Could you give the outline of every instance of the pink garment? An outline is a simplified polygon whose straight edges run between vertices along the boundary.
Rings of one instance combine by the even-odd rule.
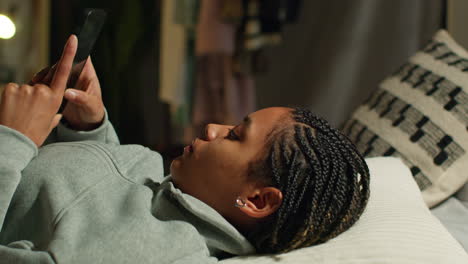
[[[255,91],[253,79],[245,74],[239,73],[233,73],[231,56],[222,54],[211,54],[197,57],[196,84],[194,96],[193,111],[193,122],[195,133],[202,131],[204,126],[208,123],[215,123],[235,125],[242,121],[244,117],[255,110]]]
[[[201,55],[217,53],[233,54],[235,45],[235,26],[232,24],[222,22],[220,15],[223,1],[219,0],[200,0],[200,8],[198,22],[196,29],[196,42],[195,55]]]
[[[234,25],[222,23],[220,16],[223,1],[217,0],[202,0],[200,9],[199,22],[196,29],[196,62],[195,89],[193,95],[192,114],[193,136],[201,136],[205,125],[211,123],[229,124],[234,125],[240,123],[244,117],[255,110],[255,91],[253,78],[244,73],[235,73],[233,69],[233,57],[235,45],[235,32],[236,30]]]

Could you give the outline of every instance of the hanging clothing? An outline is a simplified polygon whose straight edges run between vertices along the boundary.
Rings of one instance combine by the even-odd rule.
[[[280,11],[270,7],[270,3],[266,4],[259,0],[246,1],[246,19],[244,27],[244,45],[246,50],[257,50],[265,46],[279,44],[281,41],[281,34],[280,36],[281,24],[279,14],[275,14],[274,10],[278,12]]]
[[[171,137],[174,144],[182,144],[186,143],[184,130],[190,125],[193,92],[195,73],[195,57],[194,53],[195,39],[195,27],[197,23],[198,17],[199,0],[162,0],[162,41],[160,53],[161,55],[161,63],[160,98],[170,105]]]
[[[281,43],[282,39],[282,32],[283,26],[287,23],[293,22],[297,19],[302,0],[244,0],[243,3],[245,20],[242,26],[241,34],[243,34],[244,44],[244,48],[249,51],[258,50],[264,47],[277,45]]]
[[[229,23],[238,25],[242,22],[244,15],[244,1],[242,0],[224,0],[223,2],[222,0],[221,16],[223,20],[224,21]]]
[[[221,17],[223,1],[215,0],[201,0],[199,20],[196,29],[196,78],[194,95],[192,121],[194,134],[199,136],[204,126],[208,123],[213,122],[225,124],[235,124],[239,122],[249,113],[255,111],[255,95],[254,82],[251,76],[247,74],[234,71],[233,64],[233,57],[235,50],[235,43],[236,25],[223,22]]]
[[[174,23],[181,25],[187,28],[191,28],[196,26],[198,18],[198,14],[199,0],[175,0],[174,13]]]
[[[235,33],[236,29],[235,25],[223,21],[220,16],[222,5],[222,1],[216,0],[201,0],[200,2],[199,19],[196,28],[196,46],[195,48],[197,56],[216,53],[233,54],[235,47]]]
[[[174,0],[162,0],[162,19],[161,40],[162,40],[160,53],[161,55],[161,64],[160,69],[161,73],[160,88],[160,96],[161,100],[168,102],[171,106],[173,114],[185,101],[184,73],[186,52],[186,41],[187,37],[184,29],[182,26],[175,23],[174,15],[176,8]]]
[[[236,124],[242,120],[248,113],[255,111],[255,92],[253,79],[248,75],[241,73],[234,73],[232,67],[232,60],[231,56],[223,54],[211,54],[197,57],[197,77],[193,115],[193,123],[195,127],[195,132],[202,132],[204,127],[208,123]]]

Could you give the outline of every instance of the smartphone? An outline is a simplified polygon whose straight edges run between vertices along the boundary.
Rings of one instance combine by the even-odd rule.
[[[76,54],[74,58],[72,69],[70,73],[67,85],[67,88],[77,88],[75,87],[88,58],[92,51],[95,43],[105,23],[107,15],[106,11],[99,9],[85,9],[82,14],[79,18],[78,22],[78,26],[74,29],[73,33],[77,36],[78,41],[78,45]],[[62,112],[66,105],[66,100],[64,99],[60,108],[59,112]]]

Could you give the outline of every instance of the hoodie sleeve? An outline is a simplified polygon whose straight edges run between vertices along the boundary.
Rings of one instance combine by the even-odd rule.
[[[20,132],[0,124],[0,230],[2,230],[5,218],[13,196],[17,188],[21,178],[22,171],[39,152],[34,142]],[[28,241],[19,241],[6,245],[0,245],[0,264],[7,263],[54,263],[53,259],[48,252],[40,251],[33,251],[32,243]]]
[[[2,228],[5,216],[14,193],[20,181],[22,171],[38,153],[38,149],[34,142],[20,132],[0,124],[0,231]]]
[[[107,110],[105,110],[105,115],[103,123],[97,128],[93,130],[89,131],[77,131],[67,127],[64,123],[60,122],[57,127],[53,130],[46,140],[44,144],[45,145],[58,142],[63,142],[84,141],[89,140],[118,145],[120,144],[119,139],[116,133],[114,128],[108,118]]]

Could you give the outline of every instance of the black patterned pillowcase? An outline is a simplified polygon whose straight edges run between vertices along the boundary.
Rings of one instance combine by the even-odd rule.
[[[351,120],[347,121],[343,129],[344,133],[354,142],[359,150],[365,157],[384,156],[395,156],[401,158],[410,169],[427,205],[433,207],[453,194],[467,182],[468,172],[468,53],[456,43],[446,31],[440,29],[430,43],[422,51],[418,52],[394,74],[382,82],[379,87],[353,114]]]

